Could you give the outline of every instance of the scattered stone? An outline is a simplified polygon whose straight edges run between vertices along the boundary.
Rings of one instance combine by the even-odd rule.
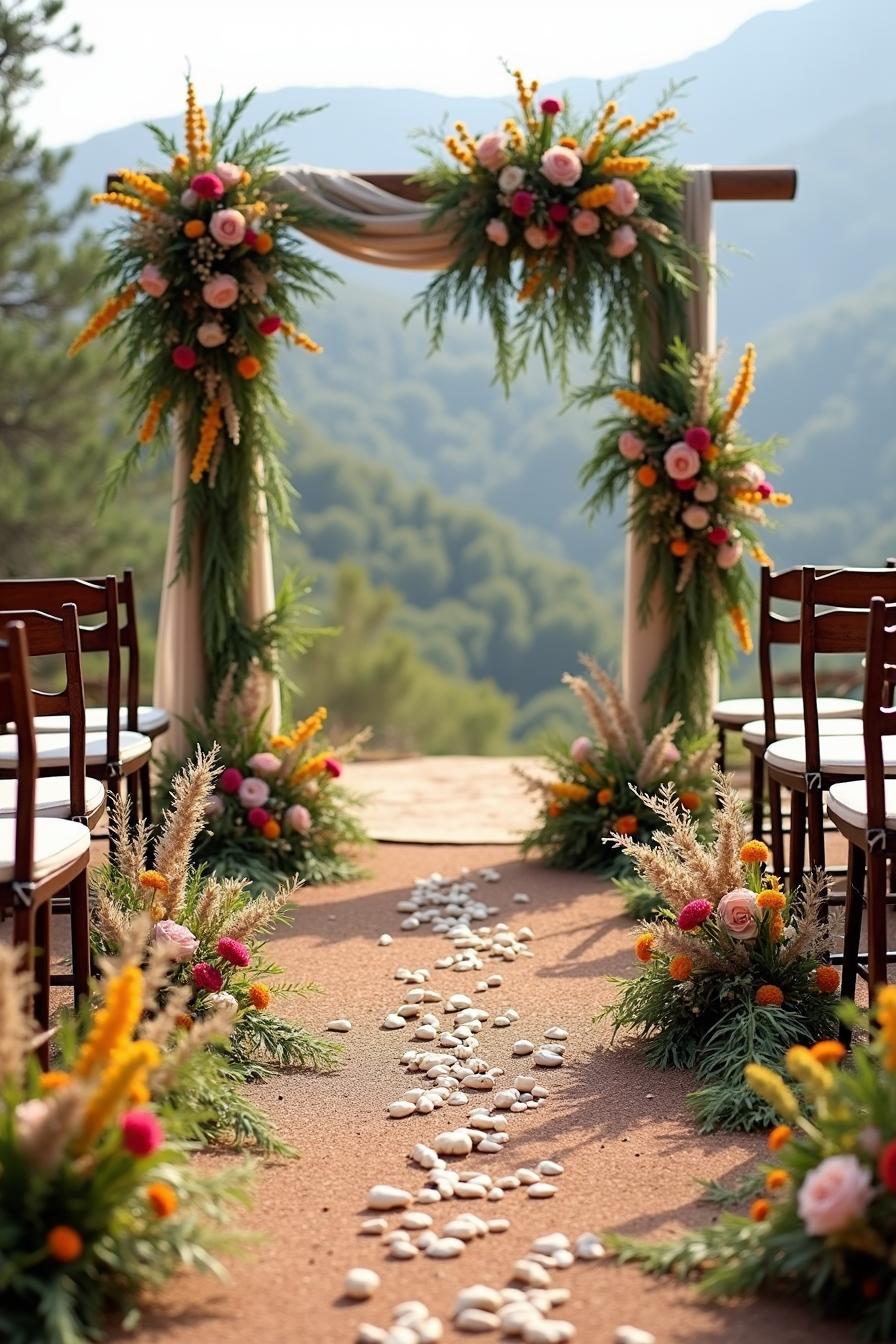
[[[481,1284],[475,1284],[460,1291],[455,1301],[453,1316],[458,1317],[464,1310],[475,1309],[488,1312],[497,1312],[502,1304],[500,1292],[489,1286]]]
[[[510,1018],[503,1015],[499,1015],[494,1019],[493,1026],[497,1028],[509,1027],[512,1023]]]
[[[380,934],[378,941],[378,946],[386,947],[392,945],[393,939],[391,935],[387,933]]]
[[[367,1200],[367,1208],[377,1210],[385,1210],[399,1208],[405,1208],[412,1203],[413,1197],[408,1191],[385,1184],[378,1184],[369,1189]]]
[[[564,1344],[573,1339],[576,1333],[575,1326],[569,1322],[557,1320],[534,1320],[524,1325],[522,1336],[524,1344]]]
[[[564,1170],[563,1164],[550,1160],[543,1160],[538,1163],[537,1169],[540,1174],[548,1176],[554,1176],[562,1174]]]
[[[404,1261],[414,1258],[418,1255],[418,1248],[409,1241],[400,1241],[392,1244],[390,1248],[390,1258],[395,1260]]]
[[[533,1185],[539,1182],[539,1175],[536,1171],[526,1168],[518,1168],[515,1174],[518,1182],[524,1185]]]
[[[413,1230],[421,1230],[430,1227],[433,1221],[432,1217],[428,1214],[423,1212],[417,1212],[412,1210],[404,1212],[401,1217],[400,1224],[402,1228]]]
[[[513,1087],[521,1093],[531,1093],[536,1084],[536,1079],[531,1076],[522,1075],[516,1077],[513,1083]]]
[[[367,1268],[354,1268],[346,1274],[344,1284],[344,1292],[346,1296],[356,1300],[365,1300],[372,1296],[380,1285],[380,1278],[376,1272]]]
[[[362,1323],[358,1328],[358,1332],[356,1336],[356,1344],[383,1344],[387,1339],[387,1332],[380,1327],[367,1323]]]
[[[605,1249],[599,1237],[595,1233],[585,1232],[578,1237],[575,1244],[575,1253],[577,1258],[586,1261],[596,1260],[605,1257]]]
[[[552,1068],[561,1067],[564,1061],[562,1055],[547,1049],[543,1048],[536,1051],[534,1057],[534,1063],[539,1067]]]
[[[530,1198],[535,1198],[542,1199],[552,1197],[556,1192],[558,1187],[547,1182],[538,1181],[537,1183],[529,1185],[527,1193]]]
[[[652,1333],[631,1325],[623,1324],[616,1328],[614,1335],[614,1344],[655,1344],[655,1337]]]
[[[503,983],[503,978],[499,973],[494,973],[488,977],[485,983],[490,988],[500,987]]]
[[[532,1260],[524,1258],[514,1263],[513,1270],[513,1278],[534,1288],[547,1288],[551,1282],[549,1273],[543,1266]]]
[[[389,1104],[387,1109],[390,1117],[395,1118],[403,1118],[412,1114],[416,1111],[416,1105],[414,1101],[399,1100]]]
[[[514,1056],[523,1056],[532,1054],[535,1049],[534,1043],[524,1039],[515,1042],[512,1048],[512,1052]]]
[[[388,1013],[382,1024],[382,1028],[388,1030],[400,1029],[407,1025],[405,1018],[394,1013]]]
[[[488,1228],[490,1233],[499,1233],[508,1230],[511,1224],[509,1219],[501,1217],[488,1219]]]
[[[335,1032],[344,1033],[351,1031],[352,1027],[351,1021],[347,1019],[336,1019],[327,1023],[326,1030]]]
[[[545,1039],[556,1041],[563,1041],[567,1040],[569,1034],[567,1030],[558,1026],[549,1029],[544,1033]]]
[[[532,1244],[532,1250],[544,1254],[551,1255],[558,1249],[568,1250],[570,1246],[569,1238],[560,1231],[539,1236]]]
[[[467,1333],[483,1333],[492,1331],[498,1328],[500,1324],[499,1318],[495,1313],[475,1308],[467,1308],[456,1316],[454,1324],[459,1331]]]
[[[452,1131],[447,1131],[437,1136],[434,1142],[435,1151],[439,1154],[450,1156],[466,1156],[472,1151],[473,1141],[467,1130],[463,1129],[459,1129]]]
[[[449,1236],[443,1236],[427,1247],[425,1253],[428,1257],[442,1259],[453,1258],[461,1254],[464,1248],[464,1243],[460,1238]]]

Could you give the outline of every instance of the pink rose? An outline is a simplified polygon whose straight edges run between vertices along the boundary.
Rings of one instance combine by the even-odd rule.
[[[224,793],[231,794],[235,794],[238,790],[243,781],[243,775],[237,768],[232,766],[224,769],[221,774],[218,781],[218,786]]]
[[[692,504],[684,509],[681,516],[682,522],[689,528],[696,531],[704,530],[710,522],[710,512],[700,504]]]
[[[522,186],[525,179],[525,171],[517,165],[507,164],[498,175],[498,186],[503,193],[511,194]]]
[[[583,237],[591,236],[598,232],[600,225],[600,217],[595,211],[588,209],[580,209],[573,214],[571,222],[572,231],[578,236]]]
[[[204,815],[206,819],[213,819],[223,814],[225,804],[220,794],[214,793],[208,800],[204,808]]]
[[[634,251],[637,246],[637,236],[633,228],[629,225],[623,225],[612,231],[607,246],[608,254],[617,259],[622,259]]]
[[[716,909],[716,914],[719,921],[732,938],[742,941],[755,937],[758,931],[757,920],[757,902],[755,894],[746,888],[731,890],[720,900]]]
[[[633,461],[643,459],[645,452],[645,443],[643,439],[632,431],[624,431],[619,437],[618,444],[619,452],[626,460]]]
[[[530,225],[524,231],[524,238],[527,244],[532,248],[537,250],[546,247],[548,240],[548,235],[543,229],[536,225]]]
[[[270,789],[267,783],[263,780],[251,776],[244,779],[239,787],[238,794],[239,800],[242,806],[247,809],[260,808],[266,803],[270,795]]]
[[[664,466],[668,476],[674,480],[689,480],[698,474],[700,469],[701,461],[698,453],[680,440],[665,451],[663,458]]]
[[[244,171],[241,166],[227,162],[220,162],[215,165],[215,171],[225,190],[237,185],[240,181]]]
[[[285,821],[288,828],[301,834],[307,834],[312,829],[312,818],[308,809],[301,804],[293,804],[285,813]]]
[[[560,114],[563,110],[564,105],[561,99],[549,96],[544,98],[540,104],[540,110],[545,117],[552,117]]]
[[[701,480],[696,485],[694,491],[695,498],[702,503],[706,503],[714,501],[718,495],[718,487],[712,480]]]
[[[199,941],[189,929],[169,919],[164,919],[155,924],[153,934],[155,942],[166,947],[172,956],[172,960],[181,963],[189,962],[199,945]]]
[[[205,348],[215,348],[225,343],[228,338],[228,333],[218,321],[209,321],[201,324],[197,330],[197,341]]]
[[[527,217],[532,213],[535,202],[534,194],[528,191],[520,190],[514,193],[510,202],[510,208],[513,214],[521,218]]]
[[[278,772],[283,762],[272,752],[267,751],[256,753],[250,757],[247,763],[249,769],[258,774],[269,774]]]
[[[732,569],[740,561],[743,551],[742,542],[737,541],[721,543],[716,552],[716,564],[724,570]]]
[[[212,236],[221,246],[228,247],[236,246],[243,241],[246,230],[246,220],[240,211],[235,209],[224,209],[213,213],[209,223],[209,229]]]
[[[571,742],[570,751],[571,759],[577,763],[581,763],[589,759],[592,749],[592,741],[586,736],[579,736]]]
[[[490,171],[497,173],[507,163],[506,146],[507,142],[505,134],[501,131],[492,131],[481,137],[476,144],[476,155],[480,164]]]
[[[871,1188],[871,1173],[853,1154],[841,1154],[826,1158],[806,1176],[798,1192],[797,1201],[798,1211],[810,1236],[826,1236],[843,1230],[847,1225],[863,1216],[873,1196]]]
[[[625,217],[631,215],[637,207],[640,197],[639,193],[630,180],[620,178],[616,178],[611,181],[614,189],[614,195],[610,203],[610,208],[616,216]]]
[[[236,303],[239,296],[239,286],[237,281],[232,275],[217,273],[204,283],[202,290],[203,301],[214,309],[225,309]]]
[[[509,231],[505,222],[499,218],[493,218],[485,225],[485,232],[488,239],[496,245],[502,247],[507,245],[509,241]]]
[[[169,286],[169,281],[156,266],[148,262],[141,271],[138,277],[138,284],[150,297],[159,298],[164,294]]]
[[[582,161],[572,149],[562,145],[556,145],[547,150],[541,157],[540,170],[544,177],[553,184],[563,187],[572,187],[580,179],[583,169]]]
[[[694,426],[687,429],[684,435],[684,440],[689,446],[694,448],[697,452],[703,455],[711,444],[712,438],[710,431],[706,428],[702,426]]]
[[[203,199],[215,200],[220,199],[224,191],[223,181],[215,174],[208,171],[195,176],[190,183],[190,187],[197,196]]]
[[[190,188],[186,188],[182,193],[180,198],[180,202],[183,207],[188,210],[192,210],[198,205],[200,198],[198,194]]]

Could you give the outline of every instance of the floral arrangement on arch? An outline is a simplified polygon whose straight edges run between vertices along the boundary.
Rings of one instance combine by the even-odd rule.
[[[714,772],[718,806],[712,817],[713,843],[701,842],[692,819],[677,803],[668,784],[649,803],[666,827],[648,846],[621,834],[615,839],[636,870],[658,892],[663,904],[657,917],[644,925],[633,950],[644,970],[635,980],[618,980],[618,999],[603,1011],[616,1033],[630,1031],[646,1039],[646,1062],[653,1067],[693,1069],[701,1087],[688,1098],[702,1130],[759,1128],[772,1122],[770,1109],[744,1083],[743,1068],[752,1058],[773,1066],[793,1044],[810,1045],[832,1033],[840,983],[837,970],[822,960],[827,938],[818,912],[824,884],[808,880],[804,893],[789,897],[781,891],[779,879],[764,872],[770,853],[762,841],[746,839],[742,804],[729,777]]]
[[[612,1236],[607,1241],[620,1260],[639,1262],[647,1271],[697,1279],[701,1292],[711,1298],[751,1296],[762,1290],[788,1293],[813,1306],[820,1316],[852,1319],[860,1341],[891,1340],[896,1334],[896,1278],[893,1247],[896,1234],[896,986],[879,989],[870,1019],[844,1003],[844,1012],[868,1037],[854,1047],[849,1067],[840,1067],[846,1051],[837,1040],[822,1040],[810,1048],[794,1045],[783,1058],[789,1081],[763,1063],[751,1063],[746,1070],[746,1083],[779,1120],[768,1136],[769,1158],[757,1170],[753,1199],[746,1217],[728,1211],[711,1226],[691,1230],[672,1243],[653,1245]],[[738,1191],[727,1202],[738,1203]]]
[[[680,232],[680,207],[685,176],[682,168],[662,162],[675,110],[664,106],[639,124],[609,100],[600,112],[577,118],[559,96],[536,97],[538,85],[514,71],[519,111],[499,128],[474,137],[460,121],[444,142],[452,161],[445,161],[438,150],[427,151],[429,164],[416,178],[427,188],[434,222],[450,222],[457,247],[457,258],[432,280],[418,301],[437,349],[450,310],[466,315],[474,305],[489,319],[496,342],[497,372],[506,389],[534,350],[565,378],[569,347],[592,348],[596,313],[602,312],[597,364],[605,375],[616,355],[630,356],[646,343],[650,312],[672,314],[672,331],[681,330],[684,297],[692,286],[690,263],[694,259]]]
[[[175,1085],[208,1037],[182,1038],[174,1056],[164,1046],[176,1031],[175,1006],[160,1008],[155,994],[160,962],[145,972],[133,961],[102,965],[98,1006],[90,1013],[82,1039],[65,1030],[59,1032],[60,1058],[54,1071],[41,1073],[32,1058],[36,1029],[30,1019],[30,984],[12,950],[0,944],[0,1298],[3,1304],[3,1336],[12,1344],[83,1344],[104,1337],[111,1317],[133,1329],[139,1316],[140,1300],[187,1264],[224,1275],[212,1253],[216,1243],[227,1244],[219,1225],[230,1218],[229,1206],[247,1203],[247,1164],[214,1173],[193,1165],[183,1144],[167,1131],[152,1096]],[[226,1035],[230,1015],[224,1012],[208,1029]]]
[[[580,660],[592,679],[565,674],[563,680],[584,708],[593,736],[578,736],[568,747],[561,743],[549,751],[548,762],[554,773],[551,778],[519,771],[528,789],[540,798],[542,806],[537,825],[522,840],[523,853],[538,851],[550,866],[617,876],[632,872],[628,856],[606,842],[620,832],[648,843],[660,822],[647,800],[664,782],[673,784],[681,802],[694,816],[705,817],[712,800],[710,772],[716,746],[706,741],[682,749],[675,744],[683,723],[678,715],[648,740],[614,682],[590,656],[580,654]]]
[[[640,600],[642,619],[647,614],[656,584],[669,622],[669,644],[647,691],[652,704],[679,709],[688,725],[704,725],[707,713],[707,677],[695,675],[695,666],[707,662],[714,652],[729,656],[733,653],[729,632],[732,628],[744,653],[752,650],[747,613],[755,591],[744,560],[747,552],[760,564],[771,563],[759,539],[759,530],[767,524],[766,507],[790,505],[791,496],[775,490],[767,478],[773,444],[755,444],[741,434],[737,425],[754,386],[755,348],[748,344],[726,399],[722,399],[716,356],[692,355],[682,341],[674,341],[658,372],[654,398],[632,384],[587,390],[579,399],[590,403],[611,393],[620,410],[604,421],[598,449],[582,471],[582,484],[591,491],[587,507],[593,513],[629,491],[628,524],[648,556]]]
[[[279,112],[251,131],[237,129],[253,95],[237,99],[227,111],[220,99],[209,121],[188,81],[184,147],[156,127],[149,127],[167,164],[151,174],[123,168],[92,201],[117,207],[131,219],[109,235],[108,261],[97,282],[114,291],[71,344],[70,356],[107,331],[123,370],[134,415],[136,441],[121,460],[114,479],[124,480],[144,450],[173,428],[177,451],[189,455],[189,478],[179,562],[184,570],[191,564],[191,540],[202,534],[202,638],[208,668],[245,667],[253,655],[273,666],[277,644],[291,636],[289,613],[281,607],[275,619],[250,628],[244,618],[244,590],[254,522],[266,504],[276,518],[287,518],[288,488],[276,453],[280,443],[272,424],[280,407],[275,378],[277,346],[283,342],[315,353],[321,348],[299,328],[298,304],[319,299],[335,275],[305,254],[296,232],[315,218],[300,197],[279,192],[275,183],[284,150],[270,137],[305,113]]]

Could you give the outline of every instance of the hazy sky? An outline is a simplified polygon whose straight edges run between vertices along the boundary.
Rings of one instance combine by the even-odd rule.
[[[746,19],[761,11],[799,8],[807,0],[562,0],[291,0],[68,0],[66,14],[79,23],[95,51],[90,57],[48,57],[45,68],[46,84],[29,105],[28,120],[53,144],[80,140],[103,129],[176,112],[182,105],[184,71],[189,60],[201,100],[210,102],[222,87],[230,96],[254,86],[265,91],[291,85],[411,87],[445,93],[498,94],[507,90],[499,57],[546,83],[565,77],[610,77],[647,66],[664,64],[721,41]]]

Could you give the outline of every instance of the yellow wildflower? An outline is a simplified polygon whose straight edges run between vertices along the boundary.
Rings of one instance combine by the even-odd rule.
[[[144,419],[138,432],[138,443],[147,444],[155,437],[160,422],[163,409],[170,397],[169,389],[164,389],[153,397],[148,406]]]
[[[760,840],[753,839],[746,842],[742,847],[740,851],[740,857],[741,861],[747,864],[760,863],[767,863],[769,859],[769,851],[765,843]]]
[[[606,173],[621,176],[637,176],[644,172],[650,165],[651,160],[645,157],[611,154],[606,157],[601,166]]]
[[[798,1045],[790,1047],[785,1056],[785,1062],[788,1072],[801,1084],[812,1100],[816,1102],[826,1096],[833,1086],[833,1080],[830,1071],[812,1055],[809,1049],[804,1046]]]
[[[129,210],[145,219],[155,219],[159,216],[156,208],[147,204],[138,197],[118,191],[110,191],[101,193],[96,193],[91,196],[91,204],[107,203],[123,209]]]
[[[551,794],[556,798],[576,802],[582,801],[588,797],[590,792],[587,786],[572,782],[558,780],[550,783],[548,787]]]
[[[784,1120],[791,1123],[799,1117],[799,1105],[796,1096],[783,1079],[771,1069],[757,1063],[750,1063],[745,1067],[744,1074],[748,1086],[761,1098],[770,1104]]]
[[[190,479],[194,484],[199,482],[207,471],[222,423],[222,407],[219,398],[214,398],[207,406],[203,416],[198,444],[192,461]]]
[[[669,108],[656,112],[637,127],[629,138],[629,144],[635,144],[654,132],[662,125],[676,117],[677,113],[675,109]]]
[[[753,649],[753,642],[749,622],[740,606],[736,606],[729,610],[729,615],[735,630],[742,652],[749,654]]]
[[[138,288],[135,283],[131,283],[118,294],[107,300],[91,318],[69,347],[68,358],[72,357],[101,334],[117,319],[120,314],[132,306],[136,299]]]
[[[295,770],[291,777],[291,783],[295,785],[321,774],[326,770],[327,752],[321,752],[311,758]]]
[[[663,426],[672,414],[669,408],[658,401],[639,392],[625,388],[618,388],[613,393],[614,399],[634,416],[654,426]]]
[[[292,323],[284,322],[280,329],[291,342],[310,353],[322,353],[323,347],[304,332],[296,330]]]
[[[326,707],[320,706],[307,718],[297,723],[295,728],[286,740],[287,745],[293,748],[300,746],[318,733],[327,719],[328,713]]]
[[[72,1072],[75,1077],[85,1079],[104,1066],[115,1051],[130,1039],[142,1013],[143,979],[141,970],[135,966],[126,966],[121,973],[108,981],[104,1005],[94,1014],[92,1027],[75,1061]]]
[[[121,1108],[127,1103],[132,1089],[144,1085],[147,1072],[158,1065],[161,1057],[157,1046],[148,1040],[129,1043],[115,1052],[87,1106],[79,1140],[80,1151],[86,1151],[106,1126],[115,1119]]]
[[[198,113],[199,111],[194,86],[191,80],[187,80],[187,89],[185,123],[185,140],[190,160],[194,162],[198,159],[202,136]]]
[[[896,986],[884,986],[878,991],[875,1002],[875,1010],[879,1025],[879,1035],[885,1047],[883,1059],[884,1066],[887,1070],[896,1072]]]
[[[726,410],[721,423],[726,430],[737,418],[746,405],[753,390],[755,369],[756,353],[755,346],[748,342],[740,362],[738,373],[729,392]]]
[[[128,169],[121,169],[115,176],[115,180],[119,181],[144,197],[156,206],[165,206],[169,201],[169,194],[166,188],[146,174]]]

